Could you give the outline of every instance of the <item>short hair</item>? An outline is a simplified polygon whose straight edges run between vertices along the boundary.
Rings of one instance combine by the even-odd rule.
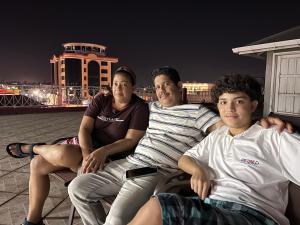
[[[173,68],[168,66],[163,66],[165,67],[161,67],[153,70],[151,74],[152,74],[153,83],[154,81],[156,77],[156,76],[161,75],[165,75],[169,77],[176,86],[181,80],[179,74],[177,70]]]
[[[114,73],[113,77],[118,73],[119,73],[123,74],[129,78],[133,86],[136,84],[136,76],[133,70],[128,67],[129,66],[121,66],[117,68]]]
[[[256,100],[260,102],[262,95],[262,90],[261,86],[256,79],[248,75],[235,74],[233,75],[226,75],[224,76],[220,79],[215,82],[215,85],[212,90],[212,96],[214,103],[218,103],[220,95],[224,94],[225,93],[229,93],[242,92],[247,94],[251,100],[252,101]]]

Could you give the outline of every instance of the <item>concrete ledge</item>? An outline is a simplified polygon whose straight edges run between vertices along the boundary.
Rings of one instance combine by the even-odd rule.
[[[83,106],[79,107],[0,107],[0,115],[5,115],[24,114],[43,113],[50,113],[65,112],[84,111],[85,111],[87,107],[86,106]]]

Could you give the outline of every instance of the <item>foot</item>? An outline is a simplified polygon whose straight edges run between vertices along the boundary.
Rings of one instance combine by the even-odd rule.
[[[16,147],[17,144],[13,144],[9,146],[9,149],[11,153],[15,156],[19,156],[17,149],[17,145]],[[28,144],[21,144],[20,142],[20,149],[23,153],[28,154],[29,154],[29,149],[30,145]],[[34,149],[33,147],[33,151],[34,153]]]
[[[25,218],[23,224],[21,225],[44,225],[43,221],[42,220],[37,223],[33,223],[28,221],[27,218]]]
[[[34,147],[37,145],[43,145],[46,143],[36,143],[32,144],[20,143],[14,143],[7,145],[6,150],[9,155],[15,158],[22,158],[30,156],[30,158],[33,158],[36,153],[34,151]]]

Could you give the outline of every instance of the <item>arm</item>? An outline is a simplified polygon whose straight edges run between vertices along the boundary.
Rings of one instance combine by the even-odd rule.
[[[293,127],[290,123],[282,121],[281,119],[276,117],[269,116],[261,119],[260,122],[261,126],[265,128],[269,128],[271,124],[272,125],[276,125],[277,127],[278,132],[281,133],[285,128],[287,129],[289,133],[293,133],[294,131]]]
[[[95,120],[91,117],[87,116],[83,116],[78,135],[79,139],[79,144],[81,148],[83,157],[84,160],[92,151],[93,149],[92,139],[91,135],[93,130]]]
[[[224,125],[224,124],[222,120],[219,120],[219,121],[207,128],[207,132],[210,133],[216,129]]]
[[[144,104],[137,103],[134,109],[129,116],[130,120],[128,126],[127,131],[124,137],[112,143],[97,149],[93,151],[83,163],[82,169],[82,173],[95,172],[100,168],[101,170],[104,166],[107,156],[110,155],[126,151],[131,149],[135,147],[140,139],[142,138],[148,125],[149,116],[149,112],[148,105],[143,103]],[[114,132],[118,132],[118,128],[116,126]],[[95,104],[95,107],[99,106],[101,102],[99,104]],[[96,110],[98,114],[99,110]]]
[[[272,136],[273,138],[272,142],[274,143],[278,143],[278,148],[279,156],[278,160],[281,167],[282,174],[289,180],[296,184],[300,187],[300,172],[299,168],[300,150],[299,146],[300,144],[300,135],[296,133],[294,134],[290,134],[284,131],[285,132],[283,132],[279,134],[278,133]]]
[[[84,173],[92,172],[96,172],[99,168],[103,169],[107,156],[122,152],[127,151],[131,149],[136,146],[139,141],[143,136],[145,133],[145,131],[137,130],[133,129],[129,129],[127,132],[125,137],[115,142],[102,147],[97,149],[90,154],[86,159],[83,166],[82,171]]]
[[[276,125],[277,127],[278,132],[282,132],[285,129],[287,129],[289,133],[293,133],[294,132],[293,125],[292,127],[291,123],[282,121],[280,118],[272,117],[273,116],[269,116],[261,119],[260,122],[261,126],[265,128],[269,128],[271,124],[272,125]],[[224,125],[224,124],[221,120],[207,128],[207,131],[210,133],[214,130]]]
[[[209,177],[204,168],[194,161],[194,159],[188,156],[184,155],[179,159],[178,165],[182,170],[192,175],[191,180],[191,189],[194,190],[203,201],[208,194],[208,193],[210,186],[210,181]]]

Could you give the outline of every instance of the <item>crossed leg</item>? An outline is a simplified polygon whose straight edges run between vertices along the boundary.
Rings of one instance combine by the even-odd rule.
[[[29,208],[27,217],[27,221],[34,223],[41,221],[42,216],[42,212],[45,201],[49,193],[50,187],[49,173],[60,170],[65,168],[69,168],[76,172],[82,159],[82,155],[80,147],[76,145],[41,145],[37,146],[34,146],[34,151],[37,155],[31,160],[30,167],[29,190]],[[26,146],[24,146],[24,150],[21,151],[26,151]]]

